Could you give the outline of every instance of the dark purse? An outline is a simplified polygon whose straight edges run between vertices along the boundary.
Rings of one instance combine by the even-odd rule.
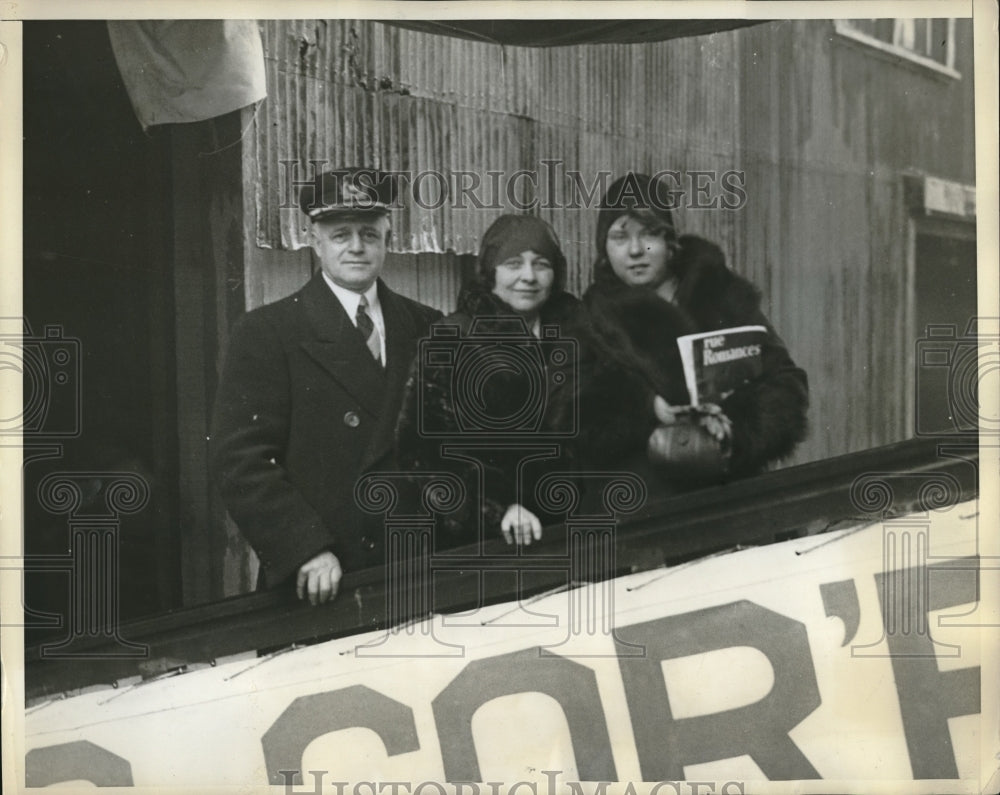
[[[729,462],[729,452],[697,421],[697,417],[688,414],[678,415],[674,423],[656,427],[648,438],[647,455],[650,462],[665,475],[690,480],[719,480],[727,474]]]

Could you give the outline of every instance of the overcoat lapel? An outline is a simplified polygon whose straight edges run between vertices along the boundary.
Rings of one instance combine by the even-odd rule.
[[[386,389],[386,372],[373,358],[360,334],[345,312],[343,307],[318,272],[302,292],[303,308],[314,338],[301,343],[306,353],[325,369],[341,387],[355,398],[366,412],[378,418]]]

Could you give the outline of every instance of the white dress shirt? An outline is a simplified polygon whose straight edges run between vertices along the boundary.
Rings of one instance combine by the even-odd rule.
[[[368,303],[367,312],[379,334],[382,365],[386,365],[386,339],[384,319],[380,303],[378,298],[377,283],[373,283],[364,293]],[[357,325],[356,317],[361,294],[335,284],[324,272],[323,277],[329,287],[341,304],[353,324]]]

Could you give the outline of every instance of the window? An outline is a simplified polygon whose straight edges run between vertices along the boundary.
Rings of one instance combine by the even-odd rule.
[[[951,18],[934,19],[855,19],[835,20],[836,33],[853,40],[871,46],[884,53],[902,58],[956,78],[961,76],[955,69],[955,20]]]

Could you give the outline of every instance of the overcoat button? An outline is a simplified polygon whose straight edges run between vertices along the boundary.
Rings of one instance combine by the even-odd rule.
[[[344,424],[351,428],[358,427],[360,424],[361,420],[358,414],[353,411],[349,411],[344,414],[343,419]]]

